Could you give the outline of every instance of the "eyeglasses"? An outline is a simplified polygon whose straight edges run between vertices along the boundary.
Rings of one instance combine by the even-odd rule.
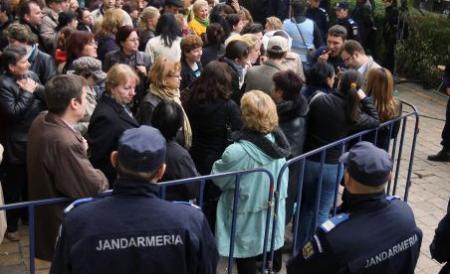
[[[346,63],[353,57],[350,55],[346,58],[342,58],[344,62],[345,63]]]

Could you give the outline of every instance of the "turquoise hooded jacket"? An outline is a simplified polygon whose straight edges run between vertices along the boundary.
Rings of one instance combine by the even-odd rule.
[[[269,205],[268,200],[269,196],[270,184],[268,176],[264,173],[258,172],[241,176],[239,203],[237,210],[236,235],[234,253],[234,258],[244,258],[256,256],[263,253],[263,245],[266,222],[266,216]],[[267,169],[273,175],[275,180],[286,161],[285,158],[275,159],[270,157],[254,144],[248,141],[241,140],[228,146],[221,158],[214,163],[212,170],[212,174],[259,168]],[[215,232],[218,249],[220,256],[229,256],[233,200],[234,200],[235,176],[230,176],[212,180],[222,190],[217,209],[217,216]],[[277,220],[275,240],[275,251],[284,245],[285,213],[285,200],[287,196],[288,174],[287,168],[281,181],[280,193],[278,196],[280,203],[276,216]],[[269,134],[264,137],[274,142],[273,134]],[[274,216],[273,207],[271,207],[271,216]],[[268,252],[270,247],[268,243]]]

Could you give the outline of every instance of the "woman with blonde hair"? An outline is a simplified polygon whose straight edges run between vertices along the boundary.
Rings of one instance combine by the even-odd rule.
[[[101,170],[109,180],[111,187],[114,182],[116,177],[116,172],[110,162],[110,156],[111,152],[117,149],[118,141],[123,132],[128,129],[140,126],[133,116],[128,106],[133,100],[135,93],[135,89],[139,82],[139,78],[134,69],[127,65],[123,64],[116,64],[108,71],[105,82],[106,87],[106,91],[100,99],[91,117],[87,133],[89,146],[90,160],[93,166]]]
[[[374,104],[379,116],[381,123],[391,120],[400,116],[402,111],[402,105],[400,101],[393,96],[394,92],[394,82],[392,74],[388,69],[382,68],[375,68],[368,72],[366,92],[368,96],[371,96]],[[378,131],[378,133],[376,145],[381,148],[387,150],[391,138],[395,138],[399,130],[400,122],[396,122],[390,135],[390,126],[384,127]],[[375,141],[373,135],[367,139]]]
[[[138,32],[140,44],[139,49],[140,51],[144,51],[147,43],[151,38],[155,37],[155,31],[158,20],[160,16],[160,13],[158,9],[154,7],[149,6],[142,11],[139,17],[138,26]]]
[[[249,52],[248,57],[249,61],[247,65],[250,67],[257,62],[261,54],[261,41],[258,37],[257,35],[249,33],[242,35],[235,35],[230,37],[225,41],[225,45],[227,45],[232,41],[236,41],[236,40],[244,42],[249,48]]]
[[[259,168],[264,168],[275,174],[279,174],[281,167],[286,163],[286,158],[290,153],[289,145],[284,134],[278,127],[278,117],[275,104],[270,96],[261,91],[254,90],[245,93],[241,100],[241,106],[243,129],[233,134],[234,143],[227,147],[221,158],[214,163],[211,174]],[[267,211],[273,209],[268,206],[268,200],[270,188],[270,182],[266,175],[259,173],[251,173],[240,179],[240,197],[246,197],[240,199],[237,209],[236,232],[234,255],[237,265],[238,274],[257,273],[256,262],[259,256],[263,254],[263,242]],[[235,178],[231,176],[212,180],[222,190],[217,209],[216,229],[215,234],[217,242],[218,251],[221,256],[229,256],[232,214],[235,186]],[[287,197],[288,172],[285,172],[281,181],[280,192],[277,196],[279,203],[278,211],[274,213],[277,217],[275,240],[275,259],[273,263],[273,271],[278,272],[281,268],[281,254],[280,250],[284,244],[285,216],[285,201]]]
[[[98,45],[97,54],[98,52],[98,59],[103,62],[106,54],[112,51],[119,50],[120,48],[115,39],[115,35],[120,27],[124,25],[124,14],[122,10],[118,9],[110,9],[105,12],[102,20],[98,23],[99,25],[96,37]]]
[[[206,31],[207,26],[208,28],[209,22],[209,6],[207,1],[203,0],[197,0],[193,5],[193,10],[194,16],[189,22],[189,26],[194,33],[199,36],[202,36]]]
[[[151,122],[154,110],[161,101],[174,101],[181,106],[180,95],[181,65],[180,62],[173,61],[166,58],[158,58],[151,68],[150,75],[150,82],[151,82],[148,93],[142,100],[138,110],[137,117],[140,124],[151,125]],[[183,108],[184,120],[182,133],[179,134],[177,139],[179,143],[188,149],[191,147],[192,137],[191,127],[188,118]]]

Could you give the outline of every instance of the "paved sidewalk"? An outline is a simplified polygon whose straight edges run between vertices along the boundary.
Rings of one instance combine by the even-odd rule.
[[[420,118],[420,131],[416,148],[412,179],[412,185],[409,195],[409,202],[414,211],[418,225],[424,232],[421,254],[416,270],[416,274],[437,274],[441,266],[430,258],[429,245],[433,237],[435,228],[445,213],[450,191],[450,163],[435,163],[426,160],[427,155],[435,153],[440,150],[440,136],[444,123],[446,102],[447,98],[429,91],[422,90],[419,86],[412,84],[402,84],[397,86],[400,98],[416,106],[422,116]],[[22,241],[14,243],[5,240],[0,246],[0,274],[28,273],[28,249],[27,226],[21,230]],[[406,130],[406,135],[400,174],[398,195],[403,195],[403,191],[409,157],[414,119],[410,118]],[[48,268],[37,266],[38,273],[48,273]],[[224,267],[220,267],[217,273],[225,273]],[[409,107],[403,110],[408,111]]]

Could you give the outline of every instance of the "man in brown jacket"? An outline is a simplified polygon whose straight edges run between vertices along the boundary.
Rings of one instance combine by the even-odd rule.
[[[41,114],[34,120],[29,132],[29,138],[27,159],[29,180],[29,200],[35,200],[62,196],[76,198],[94,195],[108,189],[108,181],[101,171],[94,169],[87,157],[87,142],[73,126],[84,116],[86,107],[86,91],[83,79],[75,75],[61,75],[53,78],[46,85],[45,94],[49,112]],[[38,207],[36,211],[36,258],[48,261],[52,260],[58,229],[62,221],[65,204]]]

